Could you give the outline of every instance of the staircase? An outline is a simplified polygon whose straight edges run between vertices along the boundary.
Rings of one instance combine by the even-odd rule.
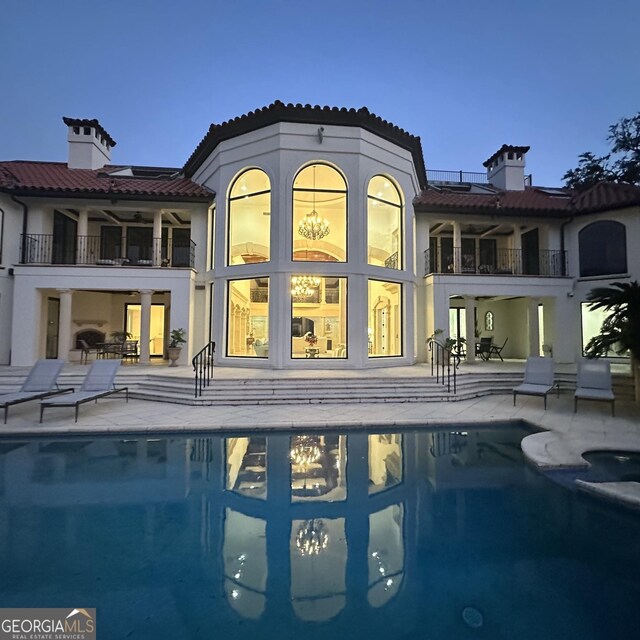
[[[513,372],[486,372],[458,373],[456,394],[450,393],[432,377],[419,375],[401,377],[385,376],[318,378],[297,378],[267,377],[258,379],[224,378],[213,378],[211,386],[203,389],[201,397],[195,398],[193,378],[157,374],[137,373],[132,369],[117,378],[117,386],[129,386],[129,396],[136,399],[199,406],[271,404],[269,405],[334,403],[339,404],[398,402],[449,402],[496,394],[509,394],[516,383]],[[0,394],[17,390],[28,370],[21,372],[6,370],[0,372]],[[614,376],[614,391],[618,400],[633,400],[633,380],[624,376]],[[575,373],[559,374],[555,376],[562,394],[572,393],[575,386]],[[84,377],[84,371],[66,372],[59,377],[60,386],[80,386]]]

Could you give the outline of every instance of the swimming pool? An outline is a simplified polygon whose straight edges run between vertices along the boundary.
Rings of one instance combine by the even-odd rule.
[[[560,487],[523,464],[518,442],[530,432],[519,425],[486,429],[461,426],[456,429],[251,435],[0,440],[0,607],[97,607],[97,638],[228,638],[375,638],[607,639],[635,637],[640,621],[640,517]]]

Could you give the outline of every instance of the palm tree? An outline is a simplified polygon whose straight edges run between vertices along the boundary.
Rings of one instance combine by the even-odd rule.
[[[593,337],[586,346],[585,355],[590,358],[602,356],[606,356],[611,350],[619,354],[629,351],[631,355],[631,369],[635,382],[635,400],[640,402],[640,374],[637,367],[640,362],[640,284],[636,281],[627,283],[615,282],[609,287],[599,287],[590,291],[587,298],[590,303],[589,307],[593,310],[601,309],[609,313],[603,323],[599,334]]]

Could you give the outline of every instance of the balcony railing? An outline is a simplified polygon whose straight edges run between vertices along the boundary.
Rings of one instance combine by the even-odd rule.
[[[428,182],[436,182],[478,184],[488,184],[487,172],[468,172],[464,171],[434,170],[427,170],[427,178]],[[531,186],[532,182],[532,174],[524,175],[524,182],[525,186]]]
[[[554,250],[545,250],[533,253],[517,249],[497,249],[494,255],[480,258],[474,253],[464,253],[460,247],[452,250],[425,250],[425,274],[431,274],[436,273],[445,274],[514,275],[529,275],[551,277],[559,277],[568,275],[566,251]]]
[[[195,243],[191,240],[179,240],[154,238],[151,244],[130,245],[123,250],[120,244],[108,242],[100,236],[78,236],[74,239],[63,242],[52,234],[29,234],[21,236],[20,253],[20,264],[71,265],[125,266],[194,267],[195,255]]]

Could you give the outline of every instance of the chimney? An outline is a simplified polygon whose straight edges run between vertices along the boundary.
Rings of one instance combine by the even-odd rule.
[[[487,176],[488,182],[497,188],[509,191],[523,191],[525,187],[524,169],[525,167],[525,157],[530,148],[529,146],[515,146],[503,144],[501,148],[486,161],[482,165],[487,168]]]
[[[100,169],[111,161],[111,148],[117,144],[96,119],[79,119],[63,117],[63,121],[68,127],[68,168],[73,169],[89,169],[93,170]]]

